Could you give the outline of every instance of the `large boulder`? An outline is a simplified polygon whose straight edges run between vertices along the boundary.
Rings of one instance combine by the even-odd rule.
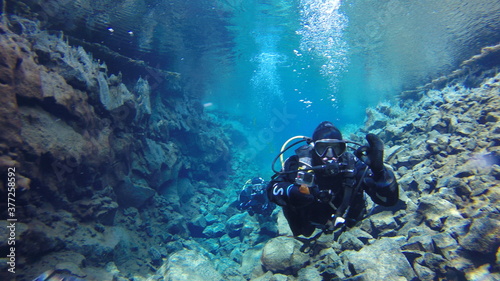
[[[460,245],[464,248],[470,251],[479,252],[483,254],[495,254],[500,246],[500,222],[497,218],[493,218],[485,217],[483,218],[475,219],[473,222],[469,231],[460,241]]]
[[[370,245],[364,247],[357,251],[345,251],[340,255],[351,270],[351,275],[359,275],[358,280],[362,281],[375,280],[411,280],[416,277],[416,275],[407,259],[400,249],[400,244],[397,240],[401,238],[386,238],[384,237]]]
[[[216,270],[214,266],[208,258],[193,250],[182,250],[170,256],[167,263],[162,266],[159,271],[163,276],[165,281],[214,281],[223,280],[222,275]]]
[[[125,178],[124,180],[115,190],[118,201],[121,207],[134,207],[138,208],[142,206],[147,200],[154,196],[156,192],[148,186],[145,181],[139,182],[133,182],[130,178]]]
[[[449,217],[453,217],[462,218],[462,217],[454,204],[438,196],[434,195],[427,195],[420,198],[418,206],[417,213],[423,216],[430,227],[437,230],[441,228],[444,220]]]
[[[294,274],[308,263],[309,259],[308,255],[300,251],[302,244],[294,238],[280,236],[269,240],[264,247],[261,258],[261,262],[266,269],[276,273],[283,273]]]

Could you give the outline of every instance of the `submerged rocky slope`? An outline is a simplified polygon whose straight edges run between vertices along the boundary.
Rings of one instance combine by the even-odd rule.
[[[33,21],[14,17],[0,24],[0,128],[0,174],[6,179],[9,167],[16,167],[16,276],[7,272],[6,259],[2,259],[2,280],[31,280],[44,271],[53,269],[89,280],[493,280],[500,279],[499,224],[500,136],[500,76],[497,72],[498,49],[487,49],[483,55],[466,63],[466,69],[419,90],[402,94],[399,104],[383,104],[368,111],[366,126],[348,138],[363,143],[366,132],[378,133],[386,143],[386,161],[395,171],[400,183],[401,201],[393,209],[369,206],[371,212],[359,225],[340,234],[322,236],[314,243],[288,237],[289,230],[278,210],[269,218],[251,216],[235,209],[236,192],[249,175],[257,175],[251,164],[245,161],[245,150],[231,151],[231,147],[241,147],[246,135],[233,127],[216,123],[205,114],[200,103],[185,91],[177,74],[145,68],[142,73],[153,71],[147,78],[108,73],[106,62],[94,60],[83,48],[69,45],[62,36],[41,31]],[[0,244],[1,257],[7,257],[9,246],[4,239]],[[2,180],[0,187],[3,199],[7,194],[7,182]],[[7,237],[6,221],[2,221],[2,237]],[[5,202],[1,202],[2,217],[7,217]],[[310,253],[300,251],[305,245],[311,247]]]

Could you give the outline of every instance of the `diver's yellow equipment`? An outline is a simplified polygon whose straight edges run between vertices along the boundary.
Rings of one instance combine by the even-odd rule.
[[[300,185],[299,190],[300,193],[307,194],[309,195],[310,194],[310,190],[308,186],[304,185]]]
[[[284,160],[283,153],[285,149],[289,142],[290,142],[296,139],[308,139],[308,137],[304,136],[294,136],[286,141],[283,145],[280,151],[280,160],[282,168],[284,167]]]

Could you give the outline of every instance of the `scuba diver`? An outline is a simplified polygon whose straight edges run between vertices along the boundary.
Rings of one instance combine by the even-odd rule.
[[[293,138],[286,142],[280,153],[273,162],[273,170],[276,174],[267,187],[267,195],[271,201],[281,206],[294,236],[302,235],[309,238],[317,227],[323,230],[319,235],[324,232],[330,233],[339,228],[354,226],[363,216],[365,212],[365,205],[364,192],[369,195],[375,203],[384,206],[392,206],[396,204],[399,196],[398,185],[393,172],[385,167],[383,161],[383,154],[384,146],[382,140],[374,134],[367,134],[368,147],[354,142],[343,140],[341,132],[330,122],[326,121],[319,124],[313,134],[312,139],[300,136]],[[283,164],[283,153],[290,148],[303,141],[308,143],[295,150],[295,155],[289,157]],[[281,171],[275,171],[274,166],[279,156],[283,165]],[[346,151],[349,143],[359,146],[354,153]],[[297,138],[301,140],[285,148],[288,142]]]
[[[239,203],[237,207],[240,210],[247,210],[252,217],[255,213],[264,215],[265,216],[270,216],[276,206],[275,204],[270,202],[266,194],[266,187],[268,183],[263,178],[259,177],[255,177],[255,178],[248,180],[244,185],[239,195]]]

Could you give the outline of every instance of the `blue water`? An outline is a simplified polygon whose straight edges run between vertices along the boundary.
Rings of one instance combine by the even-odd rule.
[[[348,132],[364,123],[366,108],[375,106],[380,102],[396,103],[398,93],[414,88],[455,70],[461,62],[480,52],[481,48],[500,42],[500,5],[497,0],[480,0],[472,1],[450,0],[445,1],[425,0],[416,1],[396,0],[381,1],[377,0],[264,0],[170,1],[156,0],[117,3],[112,5],[104,1],[89,7],[82,4],[62,5],[61,11],[49,13],[55,29],[63,29],[67,34],[82,37],[87,41],[100,43],[126,56],[147,62],[150,66],[181,73],[185,93],[200,98],[207,112],[232,124],[256,139],[253,146],[264,155],[274,154],[285,140],[294,135],[309,135],[319,122],[330,119],[348,136]],[[79,9],[72,25],[65,22],[64,17],[58,25],[58,15],[64,15],[64,9]]]
[[[341,1],[304,0],[294,1],[218,1],[214,8],[224,12],[227,29],[234,45],[224,55],[211,57],[207,63],[214,65],[206,68],[214,71],[204,90],[203,100],[207,111],[215,114],[223,112],[243,123],[250,134],[265,136],[260,138],[260,146],[278,149],[285,140],[294,135],[310,135],[316,124],[324,120],[331,120],[344,131],[363,125],[366,108],[375,106],[381,101],[396,103],[397,94],[424,84],[457,68],[462,61],[480,52],[481,47],[500,42],[500,6],[496,0],[467,2],[461,1],[415,1],[411,2],[399,0],[383,1],[371,0]],[[286,120],[276,123],[276,118],[287,116]]]
[[[348,140],[355,128],[363,127],[367,109],[381,102],[392,104],[413,101],[398,100],[400,91],[410,90],[457,69],[463,61],[481,52],[481,48],[500,43],[500,2],[496,0],[418,0],[287,0],[181,0],[93,1],[54,0],[49,2],[30,0],[32,12],[51,17],[45,28],[59,35],[61,29],[67,37],[104,46],[123,56],[107,64],[110,75],[123,71],[123,84],[135,85],[140,74],[124,67],[133,59],[158,69],[180,73],[181,81],[160,79],[153,70],[143,77],[150,82],[153,114],[143,125],[134,121],[130,129],[123,118],[113,117],[117,125],[102,125],[109,140],[101,145],[88,133],[98,129],[82,130],[82,142],[91,138],[89,145],[98,152],[96,160],[75,165],[73,155],[87,146],[52,153],[53,148],[70,146],[58,146],[59,138],[44,138],[54,130],[64,128],[64,136],[79,136],[72,126],[59,125],[44,129],[35,127],[60,108],[49,99],[35,98],[36,93],[17,94],[27,138],[19,152],[11,148],[7,156],[26,162],[28,168],[40,163],[43,167],[33,172],[32,188],[21,202],[35,200],[26,206],[20,206],[23,216],[34,215],[34,231],[29,231],[27,244],[43,242],[30,256],[43,255],[48,259],[65,259],[67,249],[85,255],[89,266],[113,260],[128,271],[140,267],[150,270],[153,253],[159,265],[162,257],[184,248],[204,248],[217,256],[219,266],[227,273],[238,272],[234,256],[264,241],[236,237],[228,244],[224,237],[203,234],[210,218],[209,231],[222,231],[228,218],[233,217],[236,194],[246,180],[258,176],[269,179],[272,174],[271,163],[286,140],[297,135],[310,136],[319,122],[329,120],[336,124]],[[400,185],[408,185],[405,197],[433,191],[434,186],[442,187],[441,196],[451,196],[447,178],[433,178],[421,187],[413,187],[418,178],[402,177]],[[489,183],[479,189],[484,182],[493,178],[480,173],[474,180],[464,179],[475,185],[479,196],[488,196]],[[189,126],[198,120],[188,115],[200,109],[198,102],[219,127],[203,120],[200,126]],[[461,198],[471,192],[457,180],[469,172],[460,172],[454,176],[457,192],[457,206],[462,206]],[[444,148],[436,165],[443,165],[445,150],[458,155],[457,140],[450,139],[450,151]],[[479,126],[486,126],[497,118],[486,111]],[[56,168],[59,158],[65,159],[63,181]],[[398,159],[400,175],[411,169]],[[472,141],[465,146],[489,150],[478,142]],[[422,161],[415,175],[429,172]],[[220,142],[231,136],[228,153]],[[171,95],[173,99],[163,99],[164,104],[157,104],[159,95]],[[496,155],[492,152],[481,162],[494,162]],[[96,171],[108,158],[114,161],[101,171]],[[69,249],[59,247],[60,239],[68,239]],[[113,251],[108,240],[121,241]],[[144,200],[141,205],[136,200],[134,188]],[[172,127],[171,118],[186,118]],[[147,192],[162,194],[147,201]],[[480,208],[464,207],[465,213]],[[462,161],[461,157],[454,155],[448,159]],[[186,109],[185,100],[195,103]],[[93,113],[88,120],[100,120]],[[266,239],[267,234],[259,233],[259,239]],[[265,226],[249,225],[256,230]],[[37,133],[43,143],[37,145]],[[408,204],[409,210],[414,211],[414,205]],[[464,134],[471,128],[463,126]],[[212,127],[202,132],[204,125]],[[425,224],[435,224],[430,218]],[[402,158],[413,156],[406,152]],[[187,156],[186,161],[176,160]]]
[[[480,52],[480,48],[500,42],[500,5],[497,0],[462,1],[458,0],[437,1],[433,0],[408,1],[404,0],[253,0],[201,0],[181,1],[150,0],[152,1],[97,2],[91,7],[79,2],[69,5],[64,0],[58,10],[51,12],[52,29],[59,29],[88,41],[103,44],[125,56],[145,61],[152,66],[181,73],[189,95],[201,97],[208,111],[230,114],[234,119],[261,127],[267,126],[273,109],[294,111],[298,117],[290,123],[290,133],[310,133],[312,125],[328,118],[342,128],[350,124],[359,125],[363,123],[366,107],[374,106],[381,100],[393,102],[396,95],[403,90],[413,89],[457,68],[462,61]],[[70,23],[65,22],[64,9],[79,11]],[[41,5],[42,11],[50,8]]]

